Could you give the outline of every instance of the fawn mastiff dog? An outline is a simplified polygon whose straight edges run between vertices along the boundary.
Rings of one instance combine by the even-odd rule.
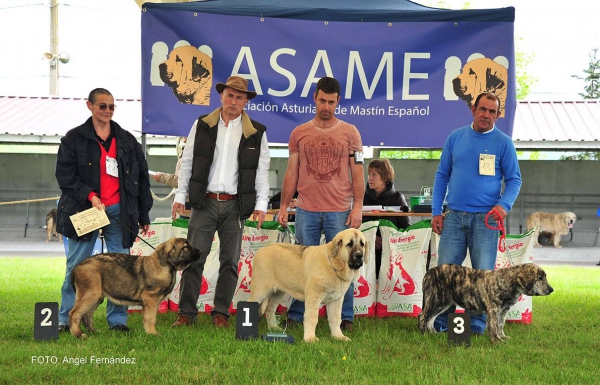
[[[494,342],[509,339],[504,333],[504,327],[506,316],[511,306],[515,304],[522,294],[533,296],[544,296],[552,293],[553,289],[547,281],[546,274],[538,265],[531,263],[525,263],[493,271],[475,269],[454,264],[444,264],[431,269],[425,274],[423,281],[423,309],[418,318],[418,327],[421,332],[435,332],[433,325],[436,317],[452,305],[458,305],[470,313],[487,314],[487,328],[490,339]]]
[[[534,247],[541,247],[538,239],[540,232],[543,232],[551,234],[555,248],[563,248],[560,244],[561,237],[568,234],[570,230],[574,225],[578,217],[572,212],[551,213],[550,212],[537,212],[531,213],[527,220],[527,225],[528,231],[536,227],[536,230],[534,236]]]
[[[330,330],[333,338],[346,341],[350,340],[340,329],[343,298],[351,283],[360,276],[359,269],[368,262],[367,244],[364,235],[358,229],[346,229],[337,234],[330,243],[318,246],[306,246],[287,244],[272,244],[259,249],[254,258],[250,301],[260,303],[259,314],[264,315],[271,330],[281,330],[275,317],[275,312],[278,304],[286,293],[297,299],[305,302],[304,327],[304,342],[318,342],[315,332],[318,321],[318,311],[321,304],[326,304]]]
[[[72,282],[76,292],[76,299],[73,309],[69,312],[70,330],[72,335],[79,338],[88,337],[80,331],[80,321],[89,332],[94,332],[93,321],[93,314],[105,296],[116,304],[127,305],[143,305],[143,325],[147,334],[157,334],[155,327],[158,308],[161,301],[168,296],[174,286],[176,278],[176,271],[182,270],[189,264],[199,260],[201,252],[190,245],[185,238],[172,238],[157,246],[154,252],[148,256],[140,256],[118,253],[110,253],[98,254],[88,258],[75,267],[72,272]]]

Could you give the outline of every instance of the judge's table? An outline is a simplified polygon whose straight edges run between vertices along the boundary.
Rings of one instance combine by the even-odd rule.
[[[363,211],[361,215],[365,218],[372,217],[407,217],[405,216],[414,217],[431,217],[433,213],[429,212],[415,212],[411,211],[405,212],[381,210],[373,210]],[[277,216],[280,210],[278,209],[269,209],[266,214],[266,220],[277,221]],[[295,215],[295,209],[288,209],[288,215]]]

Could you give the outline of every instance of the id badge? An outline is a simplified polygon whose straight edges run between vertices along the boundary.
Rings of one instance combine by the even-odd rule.
[[[482,175],[495,176],[495,155],[484,154],[480,154],[479,165],[479,174]]]
[[[118,177],[118,165],[116,159],[112,158],[111,158],[107,156],[106,159],[106,170],[107,174],[112,176],[114,177]]]

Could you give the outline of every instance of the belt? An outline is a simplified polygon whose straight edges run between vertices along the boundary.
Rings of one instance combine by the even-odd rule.
[[[237,195],[232,195],[224,193],[217,193],[207,192],[207,197],[212,199],[216,199],[218,201],[224,201],[233,200],[237,199]]]

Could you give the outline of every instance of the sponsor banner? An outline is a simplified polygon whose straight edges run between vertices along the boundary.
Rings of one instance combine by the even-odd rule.
[[[142,98],[143,132],[148,134],[187,136],[192,125],[199,115],[209,113],[222,104],[214,86],[234,74],[249,80],[249,88],[259,94],[246,105],[249,115],[267,126],[270,143],[287,143],[294,127],[313,118],[315,114],[313,95],[316,83],[322,76],[334,76],[342,85],[341,99],[336,113],[339,118],[357,126],[365,145],[400,147],[442,147],[445,139],[452,130],[470,123],[472,118],[469,106],[481,91],[494,91],[502,101],[502,115],[496,126],[511,136],[516,104],[515,90],[514,24],[509,22],[334,22],[206,14],[191,11],[148,8],[142,14]]]
[[[427,259],[431,233],[431,220],[422,220],[404,230],[398,230],[390,221],[380,221],[380,230],[382,238],[382,259],[379,273],[376,310],[377,317],[385,317],[397,315],[415,317],[421,312],[423,295],[422,290],[422,282],[426,269]]]

